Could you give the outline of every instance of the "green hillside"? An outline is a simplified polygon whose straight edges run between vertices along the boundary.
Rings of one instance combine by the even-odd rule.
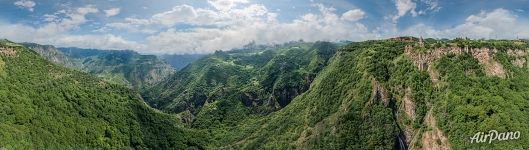
[[[11,42],[3,40],[0,45],[0,148],[13,149],[171,149],[203,149],[207,142],[202,134],[182,127],[174,116],[160,113],[148,107],[143,103],[138,95],[127,88],[106,82],[82,72],[71,70],[54,64],[46,60],[33,51]]]
[[[181,70],[182,69],[191,63],[207,55],[203,54],[176,54],[168,55],[170,54],[165,54],[163,55],[159,55],[158,57],[163,60],[169,64],[174,68],[177,70]]]
[[[365,65],[375,60],[363,56],[369,55],[378,57],[382,55],[367,54],[368,50],[351,50],[355,49],[363,49],[369,47],[390,53],[395,52],[399,47],[403,47],[405,43],[387,42],[367,42],[351,44],[346,48],[338,50],[330,64],[317,75],[309,90],[293,99],[291,103],[282,109],[262,118],[253,118],[247,119],[237,126],[238,128],[230,131],[225,134],[221,134],[217,137],[224,137],[220,143],[232,143],[224,146],[228,148],[243,149],[391,149],[394,145],[399,130],[392,116],[392,110],[385,98],[372,95],[372,86],[378,85],[375,79],[368,71],[372,67]],[[217,130],[212,133],[219,133]]]
[[[336,44],[325,42],[310,43],[295,42],[273,47],[268,47],[264,46],[253,49],[242,49],[226,52],[220,51],[199,60],[183,69],[171,77],[166,81],[155,86],[142,95],[146,98],[146,102],[157,108],[171,112],[178,112],[190,111],[196,114],[200,108],[205,105],[217,105],[225,101],[234,107],[245,106],[241,108],[251,108],[251,111],[261,114],[266,114],[279,109],[288,105],[293,98],[309,89],[310,84],[321,69],[327,65],[328,61],[334,53],[336,48]]]
[[[176,71],[175,69],[165,62],[154,55],[142,55],[136,52],[128,50],[103,50],[91,49],[69,48],[56,48],[50,45],[43,45],[32,43],[22,43],[22,45],[36,52],[41,56],[54,63],[66,67],[86,72],[99,77],[109,82],[124,85],[136,90],[143,90],[163,80]]]
[[[409,149],[525,149],[529,147],[527,138],[489,143],[475,143],[470,140],[476,133],[494,130],[501,132],[512,132],[519,131],[523,136],[529,132],[527,107],[529,99],[527,57],[529,44],[525,41],[507,40],[474,40],[462,39],[448,40],[420,39],[409,37],[384,40],[358,42],[343,46],[336,51],[332,50],[324,57],[317,51],[324,50],[322,43],[292,43],[274,48],[224,52],[217,52],[194,63],[145,94],[146,101],[153,106],[169,112],[176,112],[182,121],[190,127],[210,133],[216,146],[229,149],[398,149],[403,147]],[[280,102],[282,97],[287,97],[287,103]]]
[[[249,149],[388,149],[401,146],[399,139],[405,143],[405,147],[411,149],[529,149],[529,139],[522,137],[518,139],[477,143],[470,140],[476,133],[496,130],[500,133],[518,131],[523,135],[529,134],[529,112],[527,111],[529,95],[527,57],[529,43],[522,41],[490,40],[485,41],[460,39],[449,41],[440,41],[429,39],[422,43],[415,39],[398,39],[360,42],[347,45],[338,51],[328,66],[316,78],[308,91],[297,97],[285,108],[262,119],[249,119],[248,124],[238,125],[241,129],[232,143],[227,147]]]
[[[79,62],[65,55],[53,46],[51,45],[42,45],[34,43],[20,43],[24,46],[36,52],[43,57],[48,60],[54,63],[59,64],[68,68],[73,68],[80,65]]]
[[[81,148],[138,149],[365,149],[529,149],[529,109],[529,42],[521,40],[472,40],[459,38],[452,40],[421,39],[412,37],[399,37],[390,39],[348,43],[313,42],[294,42],[270,46],[260,46],[254,45],[230,51],[217,51],[198,60],[139,94],[117,84],[108,83],[84,73],[57,66],[40,57],[34,52],[4,40],[0,49],[0,98],[2,104],[0,114],[0,140],[0,148],[67,149]],[[471,139],[479,132],[489,133],[492,129],[501,133],[516,132],[522,135],[518,139],[498,140],[477,143]],[[119,61],[127,60],[114,55],[108,60]]]

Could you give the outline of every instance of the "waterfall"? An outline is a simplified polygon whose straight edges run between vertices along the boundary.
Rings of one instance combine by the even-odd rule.
[[[396,101],[392,98],[390,101],[390,106],[392,110],[392,116],[399,130],[398,134],[394,135],[396,136],[396,140],[394,145],[393,148],[395,150],[407,150],[406,144],[403,139],[405,139],[404,135],[402,130],[397,122],[398,114],[398,110],[396,105]]]

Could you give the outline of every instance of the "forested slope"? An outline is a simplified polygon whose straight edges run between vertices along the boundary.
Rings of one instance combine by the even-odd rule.
[[[214,145],[228,149],[389,149],[393,148],[424,149],[525,149],[529,147],[527,138],[477,143],[470,140],[476,133],[496,130],[501,133],[519,131],[521,135],[529,134],[527,125],[529,116],[527,109],[529,96],[527,57],[529,47],[527,41],[513,40],[475,40],[463,39],[447,40],[421,39],[410,37],[358,42],[345,45],[319,61],[319,55],[310,55],[311,51],[298,45],[286,49],[256,52],[246,51],[218,52],[201,60],[184,69],[181,76],[175,75],[169,81],[155,87],[146,95],[150,104],[167,111],[179,113],[179,117],[190,127],[212,134]],[[274,93],[282,85],[302,85],[307,88],[292,95],[292,99],[283,105],[278,101],[270,101],[277,95],[266,92],[267,87]],[[312,68],[305,62],[322,62],[317,72],[303,72]],[[278,96],[289,97],[289,92],[281,92]],[[274,72],[274,66],[285,72]],[[251,92],[253,89],[263,89],[263,92]],[[297,66],[292,70],[286,69],[289,65]],[[270,78],[280,79],[267,84]],[[274,102],[278,107],[270,107],[270,102]],[[298,46],[305,50],[295,51]],[[248,60],[246,64],[241,65],[243,60]],[[261,103],[255,100],[266,100]],[[243,54],[250,57],[244,59]],[[156,98],[148,95],[161,96]]]
[[[143,90],[163,80],[176,71],[175,69],[165,62],[154,55],[142,55],[136,52],[128,50],[107,50],[72,48],[57,48],[51,45],[42,45],[34,43],[22,43],[22,45],[36,52],[41,56],[54,63],[69,68],[86,72],[99,77],[109,82],[124,85],[136,90]]]
[[[195,113],[206,104],[218,103],[222,100],[226,100],[235,105],[243,105],[250,108],[254,112],[261,114],[266,114],[284,107],[290,103],[291,99],[307,90],[312,81],[322,68],[326,66],[328,61],[333,55],[337,47],[334,43],[324,42],[310,43],[295,42],[273,47],[264,47],[248,49],[243,49],[226,52],[220,51],[199,60],[183,69],[165,81],[148,90],[143,95],[148,103],[157,108],[171,112],[178,112],[190,111]]]
[[[41,56],[50,61],[54,63],[59,64],[68,68],[74,68],[77,66],[79,66],[79,62],[63,54],[62,52],[55,48],[55,46],[49,45],[42,45],[34,43],[20,43],[24,46],[36,52]]]
[[[71,70],[54,64],[41,57],[36,53],[22,46],[3,39],[0,44],[0,148],[15,149],[145,149],[202,149],[208,144],[203,134],[181,127],[175,116],[159,113],[148,107],[141,101],[138,94],[125,87],[106,82],[82,72]]]
[[[529,42],[521,40],[472,40],[466,39],[442,40],[401,37],[392,39],[355,42],[345,45],[326,42],[294,42],[273,46],[255,46],[226,52],[218,51],[191,64],[175,74],[141,93],[146,103],[164,112],[156,111],[146,106],[139,95],[124,87],[102,81],[84,73],[57,66],[39,57],[34,52],[7,41],[3,41],[0,50],[0,98],[2,105],[0,111],[0,135],[2,139],[0,145],[9,148],[96,148],[207,149],[529,149],[529,109]],[[470,140],[479,132],[489,133],[492,129],[500,133],[519,132],[520,138],[477,143]]]
[[[442,41],[430,39],[425,41],[410,37],[353,43],[343,47],[334,55],[332,62],[316,77],[309,90],[293,99],[291,103],[284,108],[265,117],[248,119],[240,125],[236,135],[227,147],[231,148],[254,149],[387,149],[403,147],[412,149],[529,149],[529,138],[522,137],[529,134],[529,114],[527,110],[529,103],[529,84],[527,61],[529,44],[525,41],[513,40],[477,40],[459,39]],[[487,134],[493,129],[499,133],[518,132],[522,136],[515,139],[510,136],[504,140],[496,140],[477,143],[470,139],[480,132]]]

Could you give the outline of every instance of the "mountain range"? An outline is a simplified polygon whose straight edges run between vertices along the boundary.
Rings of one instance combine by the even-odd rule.
[[[6,130],[0,130],[0,147],[11,149],[43,148],[52,149],[93,148],[106,149],[330,149],[529,149],[529,139],[523,136],[529,134],[529,63],[529,42],[525,40],[472,40],[464,38],[448,39],[426,39],[411,37],[398,37],[389,39],[342,43],[297,41],[274,45],[251,45],[229,51],[217,51],[212,54],[190,58],[191,63],[180,69],[169,71],[170,65],[157,56],[140,54],[130,51],[89,50],[74,48],[56,48],[31,44],[21,45],[4,40],[0,46],[0,97],[3,108],[0,112],[0,127]],[[498,140],[485,143],[477,143],[471,139],[478,133],[487,133],[492,130],[500,132],[517,132],[521,137],[511,140]]]
[[[178,120],[174,116],[162,113],[147,106],[138,94],[130,89],[117,84],[110,83],[86,73],[66,68],[55,64],[41,56],[37,53],[23,46],[3,39],[0,43],[0,101],[1,105],[0,116],[0,144],[3,149],[90,149],[94,148],[107,149],[203,149],[207,142],[199,140],[203,138],[199,132],[187,129],[178,124]]]
[[[125,85],[137,90],[141,90],[154,85],[155,83],[160,82],[179,69],[201,57],[203,55],[163,55],[160,57],[153,55],[145,55],[129,50],[111,50],[85,49],[72,47],[66,48],[59,48],[49,45],[41,45],[33,43],[21,43],[36,52],[43,57],[52,62],[66,67],[89,73],[102,78],[107,81],[118,84]]]

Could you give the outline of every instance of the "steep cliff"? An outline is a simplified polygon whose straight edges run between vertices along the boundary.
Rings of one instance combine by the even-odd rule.
[[[78,62],[74,68],[84,71],[103,78],[104,79],[111,82],[129,86],[130,87],[139,90],[144,90],[165,79],[175,71],[170,65],[153,55],[142,55],[136,52],[128,50],[103,50],[91,49],[69,48],[58,48],[62,53],[74,61]]]
[[[522,121],[504,116],[505,114],[516,115],[526,114],[525,109],[517,109],[513,112],[507,111],[509,109],[520,107],[512,104],[520,99],[511,96],[517,95],[523,97],[528,96],[524,93],[527,89],[515,85],[525,85],[527,80],[523,79],[527,72],[526,58],[529,45],[524,41],[494,40],[478,40],[456,39],[452,41],[446,42],[435,41],[428,43],[417,43],[406,46],[404,55],[411,60],[417,69],[428,72],[434,86],[431,99],[426,103],[429,109],[424,120],[426,130],[420,129],[422,136],[415,131],[407,133],[421,138],[412,140],[411,143],[416,143],[420,141],[423,149],[455,149],[485,147],[496,149],[505,146],[510,147],[509,142],[497,143],[488,145],[472,143],[468,139],[477,132],[507,128],[511,130],[523,130],[512,123]],[[502,125],[494,124],[489,121],[501,118],[513,121]],[[521,148],[523,144],[518,143],[513,147]],[[507,88],[508,85],[519,87],[517,88]],[[420,149],[421,147],[415,146],[410,149]],[[404,104],[408,103],[405,95]],[[505,103],[499,107],[497,103]],[[404,111],[409,109],[403,106]],[[466,118],[461,120],[455,118]],[[525,107],[524,103],[521,107]]]
[[[527,97],[529,68],[512,63],[517,59],[526,59],[525,52],[529,44],[506,40],[476,40],[460,39],[444,41],[428,40],[422,43],[420,39],[412,38],[404,38],[353,43],[339,49],[330,62],[314,79],[307,91],[297,96],[285,107],[262,118],[249,115],[233,128],[217,128],[211,132],[213,136],[219,138],[224,148],[247,149],[287,149],[291,148],[304,149],[484,149],[523,149],[529,147],[527,139],[522,139],[507,141],[494,141],[490,144],[486,143],[471,143],[470,138],[479,132],[486,132],[490,130],[518,131],[522,134],[527,134],[528,112]],[[212,105],[208,105],[208,109],[215,109]],[[500,119],[509,121],[499,123]],[[249,93],[247,97],[255,97]]]
[[[36,52],[41,56],[54,63],[70,68],[74,68],[78,66],[78,62],[66,56],[52,45],[41,45],[34,43],[22,43],[22,45]]]

